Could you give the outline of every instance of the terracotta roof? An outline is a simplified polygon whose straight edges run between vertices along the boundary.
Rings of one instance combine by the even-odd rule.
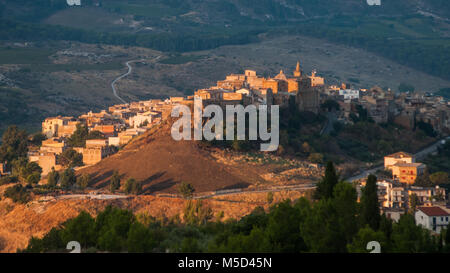
[[[450,214],[441,208],[439,207],[419,207],[418,210],[420,210],[428,216],[449,216]]]
[[[413,155],[405,152],[399,152],[392,154],[385,157],[401,158],[406,157],[413,157]]]

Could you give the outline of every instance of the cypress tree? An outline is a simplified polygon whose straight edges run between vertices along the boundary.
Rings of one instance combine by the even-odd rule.
[[[367,179],[366,185],[362,191],[361,204],[361,221],[363,226],[368,225],[375,231],[379,228],[381,219],[378,199],[377,188],[377,177],[373,175],[369,175]]]
[[[324,177],[322,179],[317,185],[317,187],[314,195],[315,199],[328,199],[332,198],[334,189],[334,187],[338,184],[339,180],[339,176],[336,172],[335,167],[334,169],[334,165],[331,161],[327,163],[327,164]]]
[[[446,246],[450,253],[450,223],[447,227],[446,232],[445,230],[445,234],[444,241]]]

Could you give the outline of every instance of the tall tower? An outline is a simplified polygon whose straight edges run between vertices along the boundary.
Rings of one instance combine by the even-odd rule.
[[[295,76],[293,77],[300,78],[302,75],[301,69],[300,65],[300,62],[297,62],[296,69],[293,74]]]

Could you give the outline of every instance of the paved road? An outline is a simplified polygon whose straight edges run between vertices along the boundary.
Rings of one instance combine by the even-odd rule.
[[[120,97],[117,92],[117,90],[115,86],[116,82],[126,77],[132,73],[132,65],[131,67],[130,63],[138,62],[142,62],[144,60],[134,60],[126,62],[126,66],[128,67],[128,72],[120,76],[114,80],[111,84],[111,85],[113,92],[114,96],[119,99],[122,103],[126,104],[127,102]]]
[[[323,128],[320,133],[320,135],[326,134],[330,134],[334,128],[334,124],[337,120],[337,117],[335,113],[333,112],[327,112],[327,122],[325,126]]]
[[[127,72],[124,74],[115,79],[111,84],[114,96],[119,99],[122,103],[126,104],[127,102],[120,97],[117,92],[117,90],[115,86],[116,82],[126,77],[131,74],[133,69],[131,65],[131,63],[144,62],[145,60],[146,59],[142,59],[138,60],[131,60],[126,62],[126,66],[128,67],[128,72]],[[161,56],[158,56],[152,61],[155,62],[161,58]]]
[[[450,141],[450,136],[449,136],[445,138],[422,150],[415,154],[415,155],[417,159],[421,159],[430,154],[437,151],[437,148],[442,145],[441,141],[446,141],[444,142]]]
[[[416,159],[420,159],[436,151],[438,147],[442,145],[442,141],[450,141],[450,136],[445,138],[444,138],[429,146],[423,149],[415,154]],[[384,165],[380,165],[368,170],[366,170],[360,174],[346,179],[346,181],[351,182],[361,179],[366,178],[368,175],[373,174],[379,170],[383,170],[384,169]]]
[[[89,199],[106,200],[125,199],[129,197],[130,196],[125,195],[113,194],[100,194],[96,195],[92,194],[68,194],[64,195],[60,195],[55,197],[57,199],[62,200],[77,199],[75,200],[84,199]]]
[[[239,194],[254,193],[277,192],[285,190],[303,190],[314,189],[317,187],[313,182],[308,184],[303,184],[287,186],[282,186],[265,189],[248,191],[239,189],[231,190],[218,191],[214,193],[197,194],[193,199],[201,199],[210,198],[218,196],[226,196]],[[133,196],[132,195],[116,194],[66,194],[53,197],[57,200],[84,200],[88,199],[107,200],[126,199]],[[171,198],[181,198],[174,194],[157,194],[156,196]],[[52,201],[50,199],[46,201]]]
[[[317,188],[315,183],[310,183],[308,184],[303,184],[288,186],[281,186],[272,188],[257,190],[250,190],[252,191],[244,190],[239,190],[239,189],[227,191],[216,191],[218,192],[212,194],[198,195],[193,198],[195,199],[199,199],[210,198],[220,196],[233,195],[238,194],[255,193],[276,192],[282,191],[285,190],[304,190],[313,189]]]

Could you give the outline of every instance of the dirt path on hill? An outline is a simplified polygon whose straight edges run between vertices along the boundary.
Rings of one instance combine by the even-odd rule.
[[[125,63],[128,68],[128,71],[124,74],[116,78],[111,84],[111,86],[114,96],[118,99],[123,103],[126,104],[127,102],[119,96],[117,92],[117,88],[115,86],[116,82],[126,77],[132,73],[133,68],[131,65],[131,63],[137,63],[146,61],[145,59],[141,59],[139,60],[132,60],[128,61]],[[155,62],[161,58],[161,56],[159,56],[152,60],[152,62]]]

